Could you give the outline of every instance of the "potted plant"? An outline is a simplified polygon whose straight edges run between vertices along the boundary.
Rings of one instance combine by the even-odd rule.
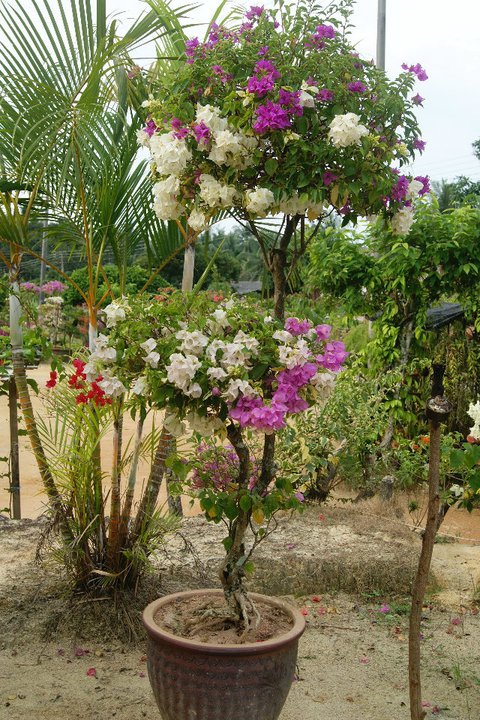
[[[278,511],[300,508],[303,498],[290,481],[276,472],[274,453],[276,433],[285,427],[287,418],[311,407],[347,357],[343,343],[329,339],[330,327],[291,317],[284,324],[266,315],[257,303],[244,299],[217,303],[206,296],[187,298],[181,293],[173,293],[162,300],[149,303],[125,299],[106,308],[110,334],[100,336],[97,348],[84,368],[86,379],[102,377],[99,384],[107,395],[120,387],[128,390],[142,413],[150,406],[166,410],[165,425],[174,436],[188,434],[188,428],[203,439],[191,463],[176,461],[177,474],[183,475],[183,489],[197,497],[207,520],[225,524],[225,557],[219,570],[221,589],[213,592],[213,600],[202,591],[200,600],[190,592],[156,601],[145,610],[144,620],[149,638],[149,674],[162,715],[167,720],[186,718],[277,718],[294,675],[297,643],[304,626],[301,614],[281,603],[247,593],[244,579],[251,570],[251,555],[270,530],[270,522]],[[223,691],[215,693],[209,685],[210,679],[218,690],[229,688],[229,709],[227,713]],[[277,638],[273,628],[280,617],[285,631]],[[211,632],[220,633],[220,644],[205,642]],[[252,705],[246,716],[244,692]],[[221,676],[212,681],[215,665]],[[146,516],[154,508],[144,507]]]

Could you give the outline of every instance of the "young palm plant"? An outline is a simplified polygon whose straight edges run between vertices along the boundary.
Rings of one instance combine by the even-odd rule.
[[[91,3],[72,1],[68,10],[61,1],[40,0],[32,14],[18,1],[0,11],[2,22],[12,35],[9,47],[0,48],[1,128],[0,229],[1,257],[11,275],[14,302],[23,254],[40,257],[32,248],[37,221],[48,215],[48,234],[56,243],[60,239],[84,254],[89,280],[86,292],[77,287],[88,308],[90,347],[94,347],[98,311],[106,297],[97,297],[99,281],[103,276],[102,257],[105,247],[120,248],[126,256],[143,238],[160,265],[183,247],[177,233],[155,219],[150,208],[150,185],[145,163],[137,163],[136,125],[128,116],[128,51],[152,35],[168,31],[168,23],[152,11],[133,25],[122,38],[117,38],[115,22],[107,27],[105,2],[96,2],[96,17]],[[24,365],[18,303],[12,302],[14,373],[26,425],[50,504],[69,545],[78,537],[73,521],[80,509],[73,503],[82,496],[64,492],[53,456],[44,450],[45,434],[40,433],[32,409]],[[120,511],[121,447],[121,416],[119,408],[114,418],[116,466],[112,476],[110,533],[104,521],[107,498],[98,490],[102,483],[100,449],[101,417],[94,413],[87,427],[97,426],[97,440],[91,442],[90,481],[95,490],[88,505],[92,527],[100,520],[99,542],[117,573],[120,562],[117,555],[126,547],[130,495]],[[137,537],[139,543],[156,518],[150,512],[149,523]],[[95,503],[102,503],[100,515]]]

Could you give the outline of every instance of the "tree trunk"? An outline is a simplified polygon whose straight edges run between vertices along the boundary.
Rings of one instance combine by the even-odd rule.
[[[11,277],[9,304],[10,314],[10,339],[12,351],[12,359],[13,371],[18,398],[24,419],[26,429],[39,470],[44,487],[50,502],[64,534],[71,539],[71,533],[66,520],[66,511],[61,497],[50,470],[38,432],[30,397],[26,374],[23,352],[23,338],[20,325],[21,309],[19,298],[19,287],[16,278],[18,268],[12,268]]]
[[[109,570],[118,570],[119,566],[120,538],[121,491],[121,475],[120,471],[121,465],[122,439],[123,420],[122,416],[123,404],[119,399],[118,406],[115,410],[113,444],[113,457],[111,482],[110,513],[108,529],[107,558]]]
[[[170,455],[172,447],[173,436],[164,429],[162,429],[155,455],[154,462],[151,469],[146,488],[142,497],[137,513],[132,534],[131,542],[134,542],[140,535],[142,531],[155,509],[161,485],[166,467],[166,459]]]
[[[430,419],[429,472],[429,494],[427,520],[422,540],[422,547],[415,579],[412,590],[412,604],[410,616],[409,639],[409,683],[411,720],[423,720],[426,714],[422,707],[421,692],[420,661],[420,635],[422,607],[428,580],[436,533],[438,528],[439,508],[440,504],[439,495],[440,462],[441,458],[441,430],[440,423],[445,422],[450,411],[450,406],[443,396],[443,386],[442,382],[444,367],[434,365],[434,376],[432,392],[432,396],[427,405],[427,415]]]
[[[141,418],[137,424],[134,448],[124,503],[121,515],[120,526],[120,546],[125,547],[127,542],[130,519],[132,508],[137,475],[138,464],[139,460],[142,440],[144,422]]]
[[[285,310],[286,280],[285,270],[286,262],[286,252],[281,249],[273,249],[270,256],[272,278],[274,286],[274,314],[276,318],[282,321],[284,320]]]
[[[227,428],[228,438],[234,448],[239,460],[239,469],[237,481],[239,487],[237,504],[239,513],[233,522],[229,532],[229,537],[231,545],[221,566],[219,574],[226,602],[236,620],[244,625],[244,632],[247,632],[251,624],[249,615],[256,614],[243,586],[243,582],[245,575],[244,565],[246,560],[244,539],[249,526],[252,510],[243,510],[240,504],[242,490],[247,490],[248,484],[250,461],[249,450],[244,440],[240,429],[231,423]]]
[[[15,380],[13,376],[9,379],[9,414],[10,436],[10,487],[12,515],[14,519],[21,519],[21,514],[20,478],[19,459],[19,446],[18,425],[17,394]]]
[[[182,281],[182,286],[181,288],[183,292],[191,292],[193,288],[194,271],[195,261],[195,245],[192,241],[185,249],[184,258],[184,263]]]

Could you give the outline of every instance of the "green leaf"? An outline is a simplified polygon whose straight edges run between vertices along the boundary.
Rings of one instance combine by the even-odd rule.
[[[278,167],[278,162],[275,158],[270,158],[266,160],[265,165],[265,169],[266,173],[270,176],[274,175]]]
[[[246,494],[241,496],[239,503],[241,508],[244,512],[248,512],[250,509],[252,504],[252,500],[250,496]]]

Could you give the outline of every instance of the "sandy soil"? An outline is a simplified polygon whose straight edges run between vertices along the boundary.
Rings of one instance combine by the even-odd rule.
[[[114,626],[109,635],[100,621],[97,627],[87,623],[74,631],[67,615],[68,602],[62,595],[62,573],[34,563],[35,546],[43,526],[39,523],[4,521],[0,527],[0,612],[3,627],[0,642],[0,717],[11,720],[93,720],[101,719],[138,720],[159,718],[146,676],[145,649],[142,638],[136,643],[120,642]],[[369,590],[352,596],[332,591],[289,594],[288,598],[304,610],[308,626],[300,644],[297,675],[280,720],[405,720],[409,719],[407,671],[408,604],[405,597],[378,592],[375,585],[364,585]],[[428,717],[443,717],[452,720],[476,720],[480,715],[480,616],[472,598],[475,583],[480,580],[480,546],[442,544],[435,547],[435,573],[441,569],[443,588],[438,587],[438,576],[424,609],[422,628],[422,661],[423,695]],[[380,562],[379,546],[395,549],[395,567],[402,567],[406,556],[417,556],[419,545],[418,537],[390,518],[376,521],[357,510],[327,508],[321,521],[316,510],[292,522],[285,518],[263,553],[270,572],[263,574],[262,585],[286,572],[284,559],[288,554],[297,573],[294,584],[308,586],[312,567],[304,565],[306,555],[320,563],[328,548],[344,575],[355,569],[367,582],[369,575],[358,561],[372,557]],[[184,539],[195,544],[198,554],[191,557],[174,537],[165,555],[157,557],[160,592],[204,584],[208,579],[215,530],[198,519],[188,519],[182,530]],[[448,603],[441,600],[440,592],[448,592]],[[58,612],[65,621],[51,622]]]

